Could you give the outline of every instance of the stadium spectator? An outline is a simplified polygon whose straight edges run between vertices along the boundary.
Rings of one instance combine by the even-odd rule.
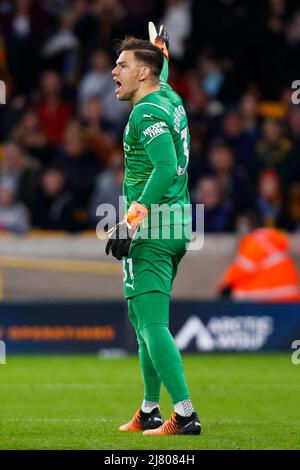
[[[62,150],[58,152],[52,162],[56,166],[60,168],[65,176],[66,186],[71,192],[77,202],[85,209],[95,182],[97,175],[101,170],[101,166],[97,157],[93,151],[88,148],[84,131],[79,122],[75,121],[71,121],[67,126],[65,130]]]
[[[222,86],[225,80],[224,72],[221,65],[220,61],[212,52],[208,52],[199,56],[198,62],[198,66],[204,92],[209,96],[214,98],[218,98],[221,92]]]
[[[293,182],[288,188],[287,193],[285,197],[282,209],[279,220],[279,226],[291,232],[300,231],[300,182]]]
[[[230,206],[223,202],[222,191],[217,179],[213,176],[207,175],[200,179],[197,185],[194,195],[194,203],[192,207],[193,221],[193,231],[197,230],[196,213],[196,208],[195,204],[204,204],[204,229],[205,233],[211,233],[234,232],[234,214]]]
[[[101,100],[103,107],[103,119],[110,123],[120,132],[129,111],[128,104],[124,102],[117,102],[115,95],[115,86],[111,74],[112,67],[110,58],[106,51],[100,49],[94,52],[91,59],[91,68],[83,77],[79,85],[78,102],[78,110],[82,109],[82,105],[88,98],[97,97]]]
[[[222,124],[222,136],[227,145],[231,148],[236,158],[236,162],[241,166],[242,166],[248,171],[251,164],[251,160],[259,136],[255,124],[255,117],[253,114],[254,110],[250,108],[253,106],[252,99],[247,97],[245,95],[241,104],[241,111],[238,108],[229,110],[224,116]],[[242,119],[245,115],[246,120]],[[245,128],[247,124],[249,128]],[[244,113],[243,117],[242,109]]]
[[[96,215],[97,207],[101,204],[111,204],[115,208],[116,214],[116,220],[113,213],[107,213],[107,222],[111,228],[115,223],[123,218],[124,209],[123,206],[123,201],[121,196],[122,192],[122,185],[124,174],[124,165],[121,151],[113,155],[110,161],[107,169],[97,176],[93,193],[89,202],[88,209],[89,219],[91,226],[95,226],[99,221],[99,216]]]
[[[0,106],[0,142],[6,140],[10,138],[14,128],[18,125],[24,111],[24,108],[26,104],[26,99],[25,95],[18,95],[11,99],[10,98],[10,88],[6,86],[7,98],[9,105],[5,106]]]
[[[98,22],[96,16],[92,10],[93,6],[89,0],[75,0],[72,6],[75,18],[75,21],[73,31],[77,38],[79,44],[79,48],[78,52],[79,56],[79,64],[81,75],[88,68],[89,60],[92,53],[99,44],[98,35]]]
[[[220,187],[222,195],[222,199],[230,205],[238,213],[244,211],[250,207],[253,202],[252,188],[251,188],[249,180],[245,171],[241,166],[235,163],[232,149],[226,145],[223,139],[215,139],[210,146],[208,157],[208,168],[215,175]]]
[[[29,228],[29,216],[27,210],[25,206],[22,202],[16,200],[16,189],[11,179],[4,177],[0,177],[0,230],[14,232],[20,234],[24,234]]]
[[[258,186],[258,193],[256,199],[256,208],[258,216],[259,225],[263,227],[278,227],[282,206],[282,194],[279,176],[275,171],[271,170],[265,170],[259,175]]]
[[[68,82],[72,84],[75,80],[77,67],[79,42],[73,31],[75,20],[75,16],[73,10],[69,10],[61,14],[59,30],[47,39],[42,48],[42,54],[47,64],[47,68],[51,68],[59,71],[63,79],[68,83]]]
[[[211,121],[215,118],[215,110],[212,109],[214,105],[208,96],[204,92],[199,83],[197,75],[193,73],[194,74],[189,74],[188,81],[188,97],[186,106],[189,117],[189,127],[191,135],[196,136],[196,138],[201,139],[203,146],[207,142],[209,127],[213,125]]]
[[[102,104],[99,98],[91,96],[84,101],[82,107],[82,124],[85,130],[85,133],[89,147],[96,153],[103,166],[107,166],[116,149],[119,148],[114,137],[114,128],[107,122],[103,120],[102,111]]]
[[[198,59],[197,69],[202,82],[202,86],[205,92],[212,98],[213,98],[223,105],[228,106],[232,106],[233,102],[237,102],[242,91],[242,88],[237,79],[238,74],[234,67],[234,65],[228,58],[220,57],[215,51],[210,48],[208,48],[199,54]]]
[[[44,129],[49,143],[56,145],[61,145],[64,129],[73,116],[73,108],[71,104],[63,99],[62,94],[62,80],[59,74],[55,70],[50,70],[43,73],[41,79],[41,96],[36,108],[36,110]]]
[[[114,88],[112,83],[111,76],[111,67],[110,58],[107,52],[104,50],[99,49],[92,54],[91,61],[91,67],[89,71],[84,75],[80,83],[79,88],[79,106],[87,98],[93,96],[98,96],[99,98],[103,98],[107,92],[111,92],[111,89]]]
[[[190,36],[192,28],[191,3],[186,0],[166,0],[166,7],[162,22],[164,24],[170,35],[170,53],[174,59],[183,59],[185,51],[185,41]]]
[[[30,109],[24,113],[19,123],[13,131],[13,135],[23,148],[26,154],[27,154],[39,163],[41,167],[46,167],[50,162],[55,150],[48,142],[44,129],[43,129],[39,118],[35,111]]]
[[[72,192],[67,190],[63,173],[58,168],[50,167],[42,175],[40,184],[36,189],[31,209],[32,219],[32,224],[34,227],[48,230],[64,230],[74,232],[87,228],[83,209],[76,205],[76,202]]]
[[[124,8],[119,0],[95,0],[91,6],[93,14],[97,18],[98,31],[97,38],[98,44],[105,48],[111,49],[113,43],[113,39],[120,37],[124,37],[126,34],[130,34],[130,29],[127,28],[127,23],[129,18],[126,12],[126,8]]]
[[[283,185],[285,186],[294,178],[294,164],[293,157],[291,152],[292,148],[292,144],[290,140],[283,135],[282,123],[271,119],[267,119],[263,124],[262,131],[262,137],[257,143],[252,161],[252,174],[255,182],[263,169],[272,169],[280,175]]]
[[[218,286],[218,292],[223,296],[231,296],[234,300],[271,301],[277,302],[280,301],[300,301],[300,278],[293,261],[288,252],[289,248],[289,240],[287,235],[275,229],[265,228],[259,228],[244,236],[240,241],[235,258],[222,277]]]
[[[39,47],[40,43],[53,28],[55,23],[54,18],[45,11],[40,2],[32,0],[16,0],[13,2],[7,2],[7,7],[1,9],[0,22],[6,37],[9,69],[15,84],[18,90],[27,93],[36,86],[39,69]]]
[[[247,92],[241,96],[239,104],[239,108],[241,117],[242,118],[244,131],[252,135],[257,136],[258,134],[258,99],[252,92]]]
[[[0,175],[5,178],[6,181],[10,181],[13,192],[16,196],[18,200],[22,201],[26,206],[30,207],[32,200],[35,188],[37,186],[39,178],[39,167],[37,163],[31,160],[29,156],[25,154],[21,145],[14,141],[7,141],[3,147],[3,156],[0,168]]]

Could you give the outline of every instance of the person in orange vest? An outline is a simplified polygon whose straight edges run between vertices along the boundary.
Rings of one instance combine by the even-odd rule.
[[[217,288],[221,296],[226,297],[230,297],[235,300],[256,301],[289,302],[300,301],[300,278],[294,263],[288,252],[289,246],[289,240],[287,235],[278,230],[270,228],[258,228],[243,237],[239,244],[237,255],[222,277]]]

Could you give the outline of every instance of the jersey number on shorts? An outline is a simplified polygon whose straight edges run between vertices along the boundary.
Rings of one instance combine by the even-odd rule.
[[[133,289],[134,289],[134,280],[133,267],[132,258],[127,258],[123,260],[123,281],[125,286],[130,287]],[[129,276],[131,283],[127,282],[128,278],[128,276]]]

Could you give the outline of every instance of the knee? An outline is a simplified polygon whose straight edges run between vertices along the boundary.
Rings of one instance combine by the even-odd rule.
[[[161,335],[168,335],[170,334],[169,327],[167,323],[149,323],[151,324],[143,325],[139,325],[139,332],[141,336],[147,345],[151,345],[151,343],[156,342]]]

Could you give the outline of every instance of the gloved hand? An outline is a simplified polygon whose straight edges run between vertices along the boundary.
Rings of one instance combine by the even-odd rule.
[[[137,202],[133,202],[130,206],[125,218],[110,230],[107,235],[107,239],[108,239],[105,250],[107,256],[111,253],[111,254],[119,260],[120,260],[124,257],[128,256],[130,248],[131,243],[138,227],[142,221],[147,215],[149,211],[146,207],[141,204]]]
[[[169,37],[168,33],[163,25],[161,25],[158,34],[156,28],[153,22],[149,22],[148,24],[149,38],[150,42],[161,50],[167,59],[169,60],[169,50],[168,52],[169,44]]]

